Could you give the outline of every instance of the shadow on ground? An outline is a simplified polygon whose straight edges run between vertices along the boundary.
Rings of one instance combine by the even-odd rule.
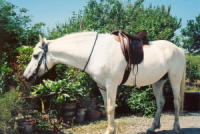
[[[175,133],[173,130],[164,130],[155,132],[147,133],[142,132],[140,133],[136,133],[139,134],[200,134],[200,128],[182,128],[179,133]]]

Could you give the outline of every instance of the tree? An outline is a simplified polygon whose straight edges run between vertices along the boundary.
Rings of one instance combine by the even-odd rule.
[[[196,18],[196,20],[188,20],[187,23],[187,27],[182,29],[181,28],[181,32],[183,36],[184,37],[186,37],[183,40],[183,48],[184,48],[190,53],[196,52],[200,52],[200,13]]]
[[[68,23],[61,24],[55,28],[51,31],[49,29],[49,34],[50,38],[56,38],[52,36],[58,35],[68,34],[66,33],[81,31],[86,30],[93,31],[97,31],[101,33],[111,32],[115,30],[120,30],[118,29],[124,30],[131,34],[134,34],[141,30],[148,30],[148,36],[150,40],[154,40],[163,39],[173,41],[174,33],[181,25],[181,19],[174,17],[170,14],[171,7],[159,6],[153,7],[151,4],[149,7],[145,8],[143,5],[144,0],[138,0],[133,4],[129,1],[125,4],[118,0],[101,0],[99,3],[95,0],[89,0],[83,11],[79,11],[79,13],[73,13],[73,16],[69,19]]]
[[[128,31],[133,34],[141,30],[145,30],[144,29],[148,31],[148,38],[151,40],[160,40],[160,39],[164,40],[168,40],[173,41],[174,33],[176,30],[180,28],[181,24],[181,19],[176,18],[178,17],[174,17],[170,14],[171,8],[172,7],[167,7],[167,9],[164,5],[162,6],[154,6],[153,8],[151,4],[149,7],[145,8],[142,6],[135,8],[135,5],[129,5],[127,12],[127,17],[130,18],[129,23],[126,27],[127,31]]]
[[[36,24],[32,26],[31,24],[31,20],[30,16],[26,14],[28,10],[24,8],[21,8],[17,11],[18,7],[10,3],[3,0],[0,0],[0,60],[1,58],[0,64],[1,68],[0,73],[0,84],[9,86],[8,85],[12,83],[13,86],[14,81],[13,77],[13,73],[15,73],[13,67],[17,64],[16,61],[16,56],[20,54],[17,53],[17,48],[23,45],[33,46],[38,40],[38,34],[43,34],[41,29],[45,24],[41,22]],[[2,92],[4,87],[6,86],[0,86],[0,92]]]
[[[35,45],[36,41],[37,39],[38,41],[38,34],[42,34],[41,29],[41,27],[45,25],[44,23],[38,23],[32,26],[30,25],[31,21],[30,16],[26,15],[26,14],[28,10],[24,8],[20,8],[18,12],[16,9],[18,8],[16,6],[8,2],[3,1],[5,0],[0,0],[0,34],[1,42],[0,44],[1,52],[7,53],[9,60],[13,60],[13,53],[14,55],[16,51],[15,51],[17,47],[19,47],[22,45]],[[1,54],[3,53],[0,54],[2,56]]]

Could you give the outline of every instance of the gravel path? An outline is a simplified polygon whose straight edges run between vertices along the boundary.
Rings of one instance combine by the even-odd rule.
[[[200,134],[200,112],[184,112],[180,117],[180,125],[181,127],[180,134]],[[132,122],[136,125],[130,126],[126,126],[130,128],[128,129],[123,129],[127,132],[123,132],[121,133],[128,134],[145,134],[146,130],[150,127],[153,121],[153,118],[147,118],[134,116],[131,116],[123,118],[129,122]],[[172,132],[174,119],[174,114],[170,113],[163,113],[161,119],[161,128],[156,130],[156,134],[173,134],[173,130]],[[121,119],[116,119],[118,120],[115,120],[118,125],[120,125],[120,123]],[[130,131],[126,131],[128,130],[130,130]]]
[[[132,115],[128,116],[115,118],[115,123],[117,134],[144,134],[151,125],[153,121],[153,118],[148,118]],[[200,111],[198,112],[187,112],[183,113],[180,117],[180,128],[181,126],[180,134],[200,134]],[[68,134],[104,134],[107,126],[107,121],[105,120],[101,120],[103,121],[91,122],[91,124],[87,124],[79,126],[74,127],[72,133],[65,133]],[[174,119],[174,114],[170,112],[164,112],[166,113],[162,113],[161,120],[161,128],[156,130],[155,133],[158,134],[174,134],[173,130],[172,132]],[[64,132],[71,132],[69,128],[68,130]]]

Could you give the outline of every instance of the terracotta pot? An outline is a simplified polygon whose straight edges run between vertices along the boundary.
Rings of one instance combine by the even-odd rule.
[[[62,109],[67,109],[65,110],[71,109],[75,109],[76,107],[76,102],[65,102],[67,103],[62,103],[61,106]]]
[[[101,112],[97,111],[89,111],[88,110],[87,115],[88,120],[93,121],[95,121],[99,119],[101,115]]]
[[[19,122],[18,123],[18,129],[20,133],[21,134],[33,133],[35,125],[35,121],[33,120],[24,120]]]
[[[40,103],[39,97],[35,97],[32,96],[28,97],[23,97],[23,98],[25,101],[23,105],[24,110],[38,110],[40,106],[39,101]]]
[[[68,123],[69,124],[72,120],[75,114],[76,103],[74,102],[69,102],[67,103],[62,103],[61,106],[61,116],[63,117],[64,121],[64,123]]]
[[[77,109],[76,114],[75,122],[76,121],[78,123],[82,123],[84,121],[86,112],[87,109],[85,108],[81,109]]]
[[[95,99],[90,99],[88,100],[87,100],[85,105],[88,109],[89,106],[89,108],[95,106],[93,105],[97,105],[97,100]]]

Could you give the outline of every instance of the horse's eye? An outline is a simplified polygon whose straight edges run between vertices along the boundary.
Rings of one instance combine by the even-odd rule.
[[[38,59],[38,55],[34,55],[32,56],[36,59]]]

